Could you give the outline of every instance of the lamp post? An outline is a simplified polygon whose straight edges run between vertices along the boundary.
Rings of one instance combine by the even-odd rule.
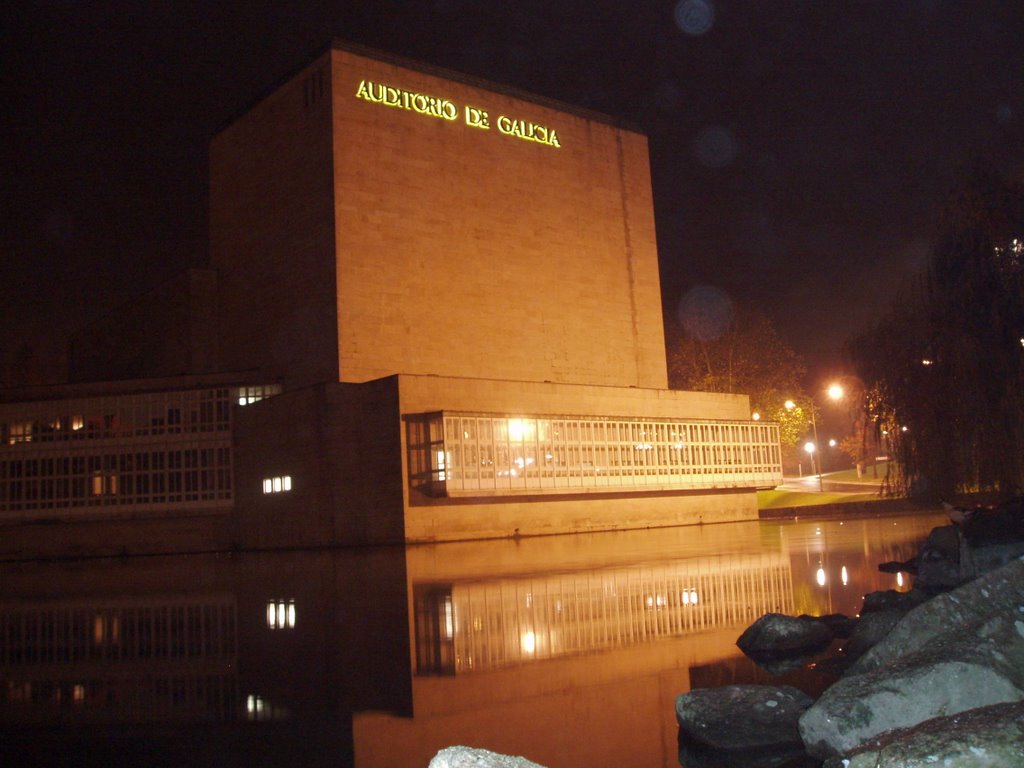
[[[814,441],[805,445],[805,449],[811,457],[813,472],[815,468],[815,452],[818,452],[816,472],[818,478],[819,492],[823,492],[822,467],[823,455],[820,451],[820,443],[816,424],[815,405],[814,397],[810,397],[809,401],[810,419]],[[842,386],[837,383],[833,383],[827,388],[826,393],[831,400],[839,400],[843,398],[844,392]],[[797,406],[793,400],[786,400],[783,406],[791,412]]]

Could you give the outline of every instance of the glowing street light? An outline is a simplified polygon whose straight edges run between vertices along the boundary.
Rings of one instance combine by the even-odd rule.
[[[804,444],[804,449],[810,459],[812,466],[812,473],[815,472],[815,456],[816,446],[814,442],[809,441]],[[819,492],[821,489],[821,482],[820,463],[819,461],[817,474],[819,479]]]
[[[812,396],[810,400],[810,412],[814,441],[806,443],[804,448],[811,457],[813,472],[815,460],[814,454],[820,442],[817,431],[814,400]],[[826,393],[831,400],[837,401],[843,398],[845,394],[843,387],[838,383],[833,383],[828,386]],[[823,492],[823,488],[821,458],[819,457],[817,463],[817,473],[819,488],[819,492]],[[796,408],[796,404],[792,399],[788,399],[783,403],[786,410],[791,411]]]

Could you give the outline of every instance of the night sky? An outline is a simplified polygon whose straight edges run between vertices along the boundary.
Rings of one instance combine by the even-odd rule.
[[[885,2],[677,0],[453,0],[279,3],[51,1],[6,3],[0,11],[1,163],[0,354],[7,358],[25,341],[34,345],[45,367],[66,331],[188,266],[206,264],[207,142],[219,127],[338,38],[490,80],[627,120],[649,136],[665,313],[673,313],[686,289],[707,284],[762,307],[818,376],[835,366],[845,339],[883,311],[901,280],[924,265],[945,197],[973,162],[983,160],[1013,177],[1024,178],[1024,5],[1018,0],[890,0]]]

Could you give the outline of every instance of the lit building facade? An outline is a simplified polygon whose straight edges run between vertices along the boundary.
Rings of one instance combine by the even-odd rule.
[[[746,396],[669,391],[646,138],[608,118],[337,43],[214,136],[210,149],[210,267],[175,283],[173,296],[150,297],[130,307],[131,322],[112,316],[76,339],[72,362],[86,379],[113,377],[130,362],[134,376],[171,376],[162,395],[128,393],[113,407],[79,404],[73,388],[42,405],[21,399],[3,406],[0,490],[4,515],[26,515],[42,493],[47,504],[142,515],[159,505],[170,517],[208,505],[226,511],[217,535],[237,545],[274,546],[431,541],[674,525],[756,518],[756,490],[782,481],[777,426],[752,421]],[[145,357],[124,350],[145,343],[147,307],[162,313],[151,327],[169,341]],[[53,457],[55,489],[17,474]],[[100,413],[94,441],[77,442],[74,418]],[[275,397],[245,399],[244,388],[271,382]],[[233,385],[206,388],[187,377],[230,377]],[[182,490],[156,497],[151,490],[157,482]],[[166,431],[172,413],[180,411],[181,432]],[[30,423],[35,442],[18,439]]]

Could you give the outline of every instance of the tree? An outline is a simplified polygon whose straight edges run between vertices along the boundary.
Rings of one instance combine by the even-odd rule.
[[[799,412],[785,410],[783,404],[787,399],[804,400],[801,384],[806,369],[798,355],[780,337],[771,321],[761,312],[751,307],[735,303],[717,289],[698,287],[684,297],[677,320],[669,326],[667,333],[667,354],[670,386],[679,389],[749,395],[751,408],[767,419],[779,422],[783,445],[794,445],[803,433],[803,425],[810,417],[801,407]]]
[[[867,414],[896,460],[891,485],[896,490],[914,495],[945,496],[978,489],[1017,493],[1024,484],[1024,294],[1024,185],[1009,183],[987,169],[976,169],[970,179],[950,198],[927,273],[903,292],[886,317],[851,341],[850,350],[861,377],[868,383]]]

